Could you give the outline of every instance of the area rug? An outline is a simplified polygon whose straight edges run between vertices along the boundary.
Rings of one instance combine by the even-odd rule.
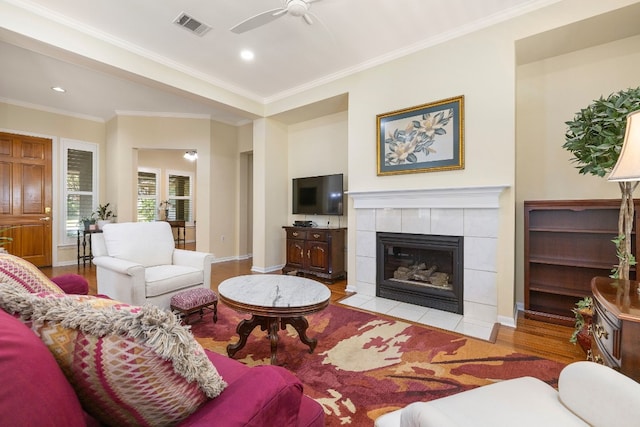
[[[308,316],[309,328],[306,335],[319,341],[313,354],[309,354],[309,347],[302,343],[293,329],[279,332],[278,363],[296,374],[304,385],[305,393],[320,403],[325,410],[327,426],[371,426],[378,416],[418,400],[427,401],[446,396],[498,381],[527,375],[536,377],[555,387],[563,364],[526,354],[514,353],[506,347],[452,333],[412,324],[333,304],[321,312]],[[242,318],[249,318],[219,304],[218,322],[214,325],[210,315],[191,326],[193,334],[205,348],[226,355],[226,345],[239,341],[235,329]],[[235,355],[236,360],[251,366],[270,364],[270,345],[264,331],[257,328],[248,339],[246,346]]]

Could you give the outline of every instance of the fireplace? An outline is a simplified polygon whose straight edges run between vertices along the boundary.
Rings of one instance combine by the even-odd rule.
[[[376,280],[376,296],[423,306],[459,314],[463,314],[463,237],[421,234],[377,232],[376,237],[377,263]]]

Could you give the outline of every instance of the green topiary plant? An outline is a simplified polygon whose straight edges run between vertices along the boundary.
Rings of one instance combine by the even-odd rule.
[[[596,175],[602,177],[611,172],[617,161],[622,147],[626,128],[627,114],[640,110],[640,87],[617,92],[610,95],[606,98],[601,97],[585,108],[576,113],[573,120],[564,123],[568,126],[563,147],[573,154],[572,162],[576,163],[580,173]],[[618,182],[622,194],[620,214],[618,224],[618,237],[612,241],[616,244],[619,262],[612,272],[612,278],[629,279],[629,267],[636,262],[631,251],[631,242],[630,238],[634,214],[634,207],[632,194],[639,182]]]

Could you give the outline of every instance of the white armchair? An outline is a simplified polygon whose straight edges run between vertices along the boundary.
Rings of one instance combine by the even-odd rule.
[[[211,280],[211,265],[213,261],[213,255],[208,253],[176,249],[173,234],[169,223],[162,221],[145,223],[118,223],[108,224],[103,227],[103,233],[92,234],[92,251],[97,273],[97,292],[119,301],[134,305],[142,305],[149,303],[165,309],[169,309],[171,296],[185,290],[199,287],[209,289]]]

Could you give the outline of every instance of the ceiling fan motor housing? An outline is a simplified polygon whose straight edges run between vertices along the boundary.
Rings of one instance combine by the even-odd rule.
[[[298,17],[302,16],[307,13],[309,6],[305,1],[301,0],[289,0],[286,6],[287,12],[293,16]]]

